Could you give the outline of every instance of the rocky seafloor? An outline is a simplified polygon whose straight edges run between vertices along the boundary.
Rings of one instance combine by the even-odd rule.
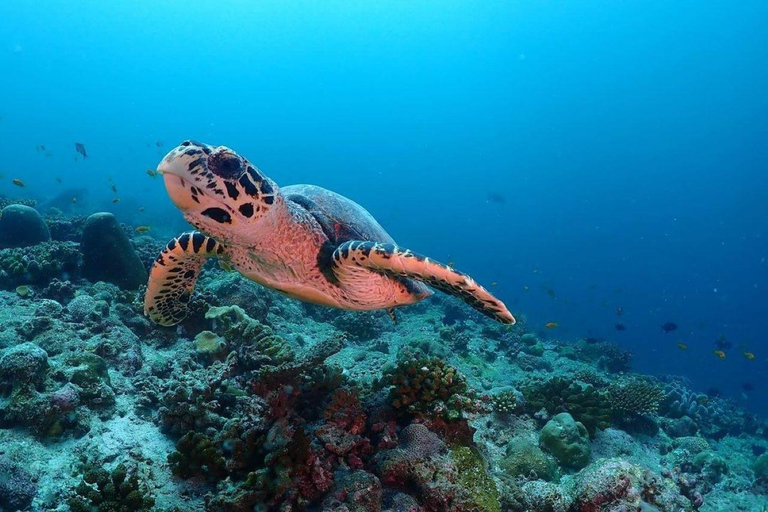
[[[121,225],[109,214],[88,218],[40,215],[14,204],[0,216],[0,352],[0,511],[340,511],[349,512],[526,511],[535,512],[768,511],[768,431],[766,423],[722,399],[691,390],[683,377],[645,377],[631,372],[631,354],[614,344],[595,340],[546,340],[527,330],[524,319],[511,329],[493,323],[452,298],[438,297],[400,311],[397,325],[384,312],[354,313],[321,308],[290,300],[209,263],[191,300],[189,317],[175,328],[153,326],[142,314],[142,287],[148,267],[165,242]]]

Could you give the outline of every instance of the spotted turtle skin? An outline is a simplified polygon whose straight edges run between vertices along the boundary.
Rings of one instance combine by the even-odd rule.
[[[505,305],[467,275],[443,264],[399,246],[367,210],[350,199],[315,185],[293,185],[280,188],[247,160],[227,147],[186,141],[170,152],[159,165],[169,197],[198,231],[183,234],[169,242],[153,265],[145,298],[145,312],[155,323],[172,326],[184,319],[188,302],[203,264],[210,258],[220,258],[247,278],[297,299],[326,306],[351,310],[389,310],[421,301],[432,294],[431,288],[459,297],[476,310],[502,323],[511,324],[515,321]]]

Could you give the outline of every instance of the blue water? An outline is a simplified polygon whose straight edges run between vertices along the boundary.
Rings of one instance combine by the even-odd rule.
[[[74,2],[51,0],[43,2],[0,2],[0,133],[3,149],[1,193],[46,199],[71,188],[86,187],[91,193],[83,210],[110,209],[132,224],[150,224],[158,236],[170,236],[186,227],[160,184],[146,174],[170,147],[187,138],[230,146],[250,159],[281,185],[308,181],[338,191],[365,205],[402,245],[454,264],[488,285],[534,328],[552,338],[602,337],[632,349],[637,371],[684,374],[701,390],[714,387],[751,409],[768,415],[768,341],[764,319],[768,318],[768,59],[768,4],[762,0],[732,2],[668,1],[432,2]],[[712,355],[713,343],[722,334],[733,344],[724,361]],[[74,142],[84,143],[90,158],[78,158]],[[668,335],[658,327],[668,321],[680,325]],[[10,184],[14,177],[26,182],[23,191]],[[559,322],[560,328],[545,330],[546,322]]]

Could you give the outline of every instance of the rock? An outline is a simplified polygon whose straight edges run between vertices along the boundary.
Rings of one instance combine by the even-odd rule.
[[[24,205],[14,204],[8,206],[3,209],[0,215],[0,248],[13,247],[26,247],[51,240],[50,232],[46,224],[40,215],[35,209]]]
[[[16,464],[4,457],[0,457],[0,510],[6,510],[10,511],[25,510],[29,508],[37,492],[36,486],[33,482],[32,476]]]
[[[575,421],[569,413],[560,413],[550,420],[540,432],[540,444],[545,448],[565,467],[578,470],[588,465],[590,456],[590,448],[588,432],[584,425]]]
[[[124,289],[136,289],[147,282],[148,274],[127,236],[118,223],[116,218],[111,213],[97,213],[88,217],[83,228],[81,245],[84,261],[83,275],[91,281],[103,281],[112,283]]]
[[[549,457],[532,441],[522,438],[515,438],[510,441],[506,449],[506,454],[499,465],[509,477],[516,479],[519,477],[544,480],[549,481],[555,479],[557,474],[557,467],[553,460]]]
[[[39,384],[42,380],[48,367],[48,355],[45,350],[33,343],[27,342],[9,348],[1,352],[0,359],[0,388],[3,384],[16,387],[15,386],[26,384]]]

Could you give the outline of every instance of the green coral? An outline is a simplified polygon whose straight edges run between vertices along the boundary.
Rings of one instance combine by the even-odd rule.
[[[501,512],[498,490],[493,479],[488,473],[484,459],[475,449],[463,446],[455,446],[449,453],[458,473],[457,483],[468,492],[477,512]]]
[[[610,426],[611,412],[611,407],[604,394],[593,385],[570,381],[562,377],[553,377],[547,380],[532,379],[522,386],[521,391],[531,411],[535,413],[543,409],[550,415],[567,412],[577,421],[585,426],[591,438],[595,435],[597,429],[604,429]]]
[[[68,504],[72,512],[150,512],[154,510],[155,501],[146,482],[139,478],[136,468],[130,468],[123,464],[119,464],[111,473],[100,467],[92,468],[84,474],[82,480],[73,491],[73,495],[68,500]]]
[[[512,390],[505,390],[496,394],[491,397],[491,404],[494,411],[499,414],[509,414],[513,412],[517,406],[517,394]]]
[[[569,413],[560,413],[550,420],[540,432],[540,443],[565,467],[578,470],[588,465],[590,456],[590,447],[588,433],[583,424],[576,422]]]
[[[203,356],[213,359],[219,358],[225,354],[227,347],[226,340],[215,333],[207,330],[204,330],[197,334],[193,340],[197,353]]]
[[[231,344],[239,348],[238,354],[245,365],[254,366],[267,361],[274,366],[293,360],[295,355],[290,345],[284,340],[273,332],[271,328],[248,316],[240,306],[210,307],[205,315],[206,319],[213,320],[215,326],[214,330],[220,334]]]
[[[607,396],[612,410],[616,413],[624,415],[634,415],[653,414],[657,412],[660,404],[665,395],[661,387],[657,385],[648,379],[637,377],[625,377],[612,382],[607,389]]]
[[[549,481],[555,479],[557,475],[557,467],[553,460],[542,451],[537,444],[529,440],[522,438],[515,438],[510,441],[507,446],[505,455],[500,464],[501,469],[510,477],[514,479],[519,477],[540,479]]]
[[[216,480],[222,478],[226,475],[226,462],[220,449],[210,437],[204,434],[190,431],[180,438],[176,446],[176,451],[168,455],[168,461],[175,475],[185,479],[200,475]]]

